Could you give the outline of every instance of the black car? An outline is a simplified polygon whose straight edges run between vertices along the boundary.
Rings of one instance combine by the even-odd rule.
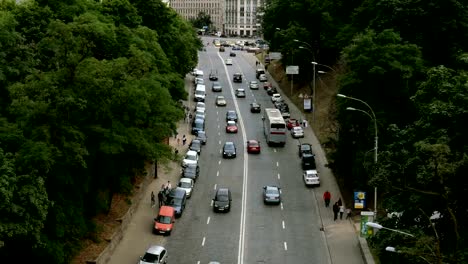
[[[198,165],[196,164],[186,164],[188,165],[184,168],[183,169],[181,174],[181,178],[189,178],[194,180],[195,181],[198,179],[199,173],[200,170]]]
[[[232,198],[230,190],[227,188],[218,188],[213,199],[213,208],[214,212],[229,212],[231,208],[231,204]]]
[[[212,71],[209,75],[209,80],[213,81],[217,81],[218,80],[218,76],[217,72]]]
[[[235,93],[236,97],[241,98],[245,98],[246,96],[245,89],[239,88],[240,89],[236,89]]]
[[[267,89],[267,94],[271,96],[272,95],[279,92],[277,90],[275,87],[271,87]]]
[[[250,109],[251,113],[260,113],[261,111],[261,105],[255,102],[254,102],[250,104]]]
[[[242,74],[239,73],[235,73],[233,76],[233,82],[243,83],[242,82]]]
[[[196,151],[200,156],[202,144],[200,140],[197,139],[193,139],[189,146],[189,150],[191,150]]]
[[[298,146],[299,150],[299,157],[302,157],[303,155],[304,154],[308,154],[313,155],[312,149],[312,145],[308,143],[303,143]]]
[[[232,142],[225,142],[224,146],[223,147],[223,158],[235,158],[236,156],[236,147],[234,143]]]
[[[201,141],[202,145],[205,145],[207,141],[207,139],[206,132],[204,130],[200,130],[197,132],[196,139]]]
[[[303,153],[302,156],[301,163],[303,171],[304,170],[311,170],[316,169],[315,156],[312,154],[307,154]]]
[[[232,110],[230,110],[226,112],[226,121],[233,121],[237,122],[238,121],[238,117],[236,111]]]
[[[230,52],[230,57],[236,57],[236,53],[234,52]]]

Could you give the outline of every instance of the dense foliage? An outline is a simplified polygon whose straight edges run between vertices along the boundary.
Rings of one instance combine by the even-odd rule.
[[[368,192],[368,199],[372,200],[374,185],[379,189],[378,221],[387,227],[409,232],[416,237],[408,236],[382,229],[371,241],[381,257],[381,263],[467,263],[468,208],[464,196],[468,191],[468,184],[465,178],[468,172],[467,127],[464,122],[468,119],[468,5],[466,1],[371,0],[363,1],[271,0],[267,5],[263,23],[264,32],[272,50],[280,51],[284,54],[283,62],[299,65],[303,80],[311,80],[311,61],[327,65],[341,64],[344,71],[338,76],[340,93],[363,101],[370,106],[353,99],[337,98],[337,121],[340,125],[338,139],[334,141],[336,149],[331,155],[329,164],[350,190],[363,190]],[[375,112],[378,135],[378,163],[374,163],[373,154],[375,133],[372,112]],[[386,246],[394,246],[399,254],[385,251]],[[387,217],[390,212],[397,213],[395,217]],[[359,111],[346,111],[349,106]]]
[[[202,45],[191,25],[158,0],[105,0],[101,2],[83,0],[55,1],[4,1],[0,2],[0,257],[3,262],[27,258],[40,263],[68,263],[82,238],[91,235],[95,228],[90,219],[95,215],[109,210],[113,193],[128,193],[136,175],[142,171],[146,160],[168,161],[173,155],[164,140],[173,134],[177,121],[183,117],[183,110],[178,102],[187,97],[184,87],[184,75],[197,64],[197,51]]]

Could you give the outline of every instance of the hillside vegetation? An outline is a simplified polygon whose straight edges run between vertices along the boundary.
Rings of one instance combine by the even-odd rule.
[[[358,1],[327,0],[323,1],[271,0],[265,7],[262,26],[265,39],[270,42],[270,51],[282,52],[282,65],[298,65],[301,73],[293,78],[299,86],[310,86],[313,79],[313,62],[316,62],[316,81],[320,82],[325,75],[337,80],[337,92],[361,101],[335,96],[330,108],[339,127],[331,130],[335,134],[322,143],[334,150],[329,157],[330,166],[347,189],[366,191],[368,202],[373,201],[374,187],[378,187],[378,221],[385,227],[401,230],[416,235],[412,237],[393,232],[382,230],[370,240],[380,257],[381,263],[467,263],[468,208],[465,202],[468,185],[466,178],[468,170],[468,127],[464,124],[468,119],[468,5],[466,1],[450,1],[434,0],[424,1],[380,0]],[[375,127],[378,132],[378,151],[377,164],[374,159]],[[394,246],[400,254],[385,251],[386,246]],[[400,217],[387,218],[389,212],[401,212]],[[319,97],[325,92],[322,84],[316,92]],[[321,129],[320,125],[312,124],[315,129]],[[351,112],[348,107],[358,109]]]
[[[123,0],[99,1],[78,0],[64,1],[39,1],[0,1],[0,258],[3,263],[31,260],[40,263],[69,263],[83,238],[92,236],[97,227],[91,220],[93,216],[110,211],[113,193],[130,193],[136,175],[143,170],[145,161],[165,162],[172,158],[171,150],[163,141],[175,131],[177,121],[183,118],[184,112],[178,101],[186,98],[183,79],[186,73],[197,65],[197,51],[202,45],[191,25],[158,0],[132,1]]]

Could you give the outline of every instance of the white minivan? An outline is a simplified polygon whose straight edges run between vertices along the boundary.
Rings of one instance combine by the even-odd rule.
[[[196,89],[194,95],[194,101],[199,102],[203,102],[205,101],[206,91],[205,85],[199,84],[196,87]]]

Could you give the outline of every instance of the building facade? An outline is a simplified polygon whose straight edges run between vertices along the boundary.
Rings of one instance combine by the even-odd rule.
[[[170,0],[170,7],[174,9],[180,15],[187,20],[196,19],[200,12],[204,12],[210,16],[213,23],[214,31],[223,31],[224,17],[224,1],[220,0]]]
[[[260,25],[261,27],[260,14],[261,8],[264,4],[264,0],[225,0],[225,22],[224,33],[227,35],[252,36],[256,36],[260,35]]]
[[[265,0],[170,0],[170,6],[179,14],[187,20],[196,18],[200,12],[204,12],[209,15],[210,15],[215,31],[220,31],[224,34],[230,36],[234,35],[241,36],[257,36],[261,34],[261,29],[260,12]]]

